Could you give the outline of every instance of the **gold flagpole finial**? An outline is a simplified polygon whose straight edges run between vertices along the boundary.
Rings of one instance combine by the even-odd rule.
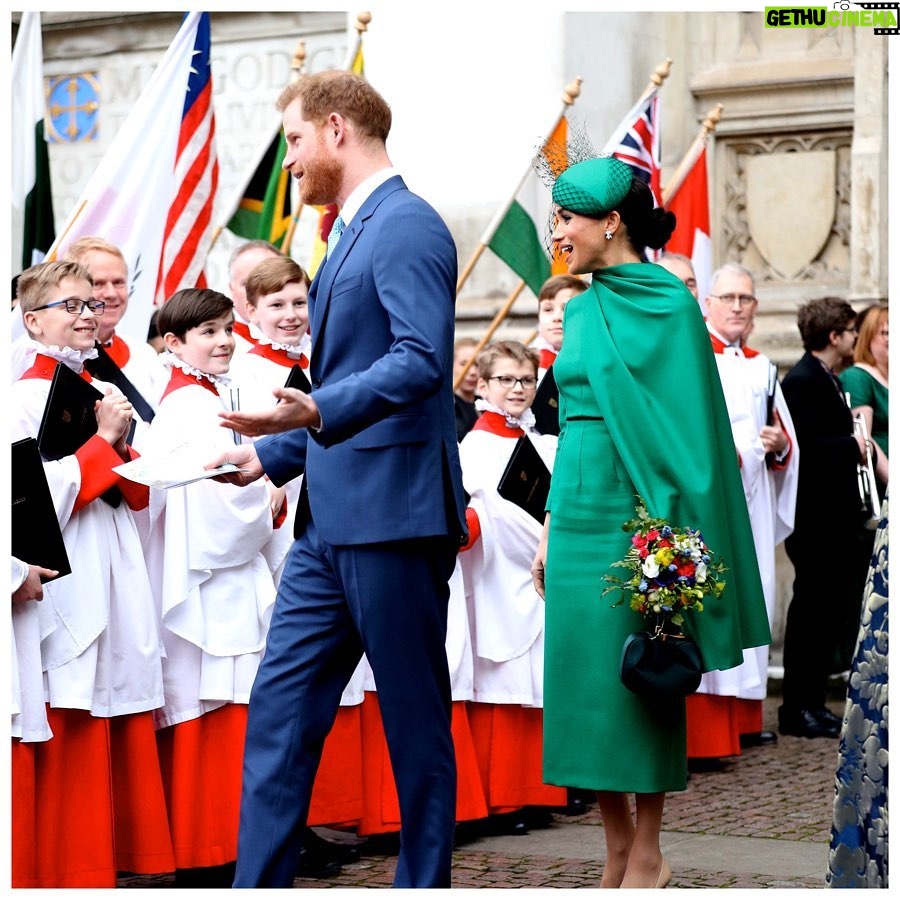
[[[669,76],[673,61],[670,57],[666,57],[665,61],[657,66],[650,78],[651,82],[658,87],[662,85],[663,81]]]
[[[361,35],[363,33],[367,31],[367,25],[372,21],[372,16],[370,12],[366,11],[364,12],[360,12],[357,16],[355,27],[357,32]]]
[[[291,68],[302,74],[305,72],[305,60],[307,55],[304,41],[300,40],[298,43],[293,55],[292,59]]]
[[[582,76],[576,76],[564,89],[562,100],[566,106],[571,106],[580,94],[583,81]]]

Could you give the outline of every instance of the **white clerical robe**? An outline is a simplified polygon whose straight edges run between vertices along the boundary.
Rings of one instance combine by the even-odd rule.
[[[52,734],[47,717],[40,650],[40,624],[39,601],[30,600],[12,603],[11,624],[11,736],[26,742],[38,742],[50,739]],[[24,583],[29,571],[28,565],[12,557],[12,593]]]
[[[38,606],[45,697],[53,707],[83,709],[100,718],[153,710],[163,704],[162,646],[141,542],[134,515],[124,498],[115,509],[99,497],[76,511],[74,507],[84,477],[75,454],[43,464],[73,572],[44,585],[44,597]],[[11,385],[11,441],[36,436],[51,385],[49,378],[25,378]],[[93,379],[93,385],[102,392],[115,387]]]
[[[497,486],[516,443],[515,438],[497,435],[477,426],[461,441],[460,454],[464,487],[471,497],[470,504],[479,517],[481,536],[471,549],[459,555],[466,585],[474,671],[473,695],[475,701],[543,707],[544,605],[532,584],[531,566],[541,534],[541,524],[515,504],[500,497]],[[533,442],[551,472],[558,438],[531,433],[526,437]]]
[[[768,468],[759,434],[766,422],[770,361],[764,354],[721,346],[721,342],[714,340],[713,345],[739,459],[742,479],[770,624],[773,620],[776,595],[775,549],[793,530],[799,467],[799,449],[792,420],[780,387],[776,382],[774,407],[790,442],[789,454],[781,467]],[[698,692],[756,700],[765,699],[767,686],[769,647],[765,646],[744,650],[744,663],[732,669],[707,673],[703,677]]]
[[[246,703],[264,648],[275,592],[271,574],[261,550],[273,531],[266,484],[261,480],[245,487],[205,480],[164,491],[151,489],[150,517],[151,529],[147,547],[147,560],[166,650],[164,665],[165,706],[154,714],[158,729],[195,718],[228,702]],[[164,397],[151,426],[147,455],[165,452],[186,441],[202,446],[210,459],[235,444],[232,433],[219,424],[218,414],[229,405],[217,394],[198,383],[176,388]]]

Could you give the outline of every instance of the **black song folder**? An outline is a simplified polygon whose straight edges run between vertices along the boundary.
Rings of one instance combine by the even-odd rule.
[[[37,444],[44,459],[57,460],[72,454],[97,432],[97,423],[94,411],[95,402],[103,398],[103,394],[62,363],[58,363],[53,376],[50,390],[37,437]]]
[[[299,364],[295,363],[292,367],[285,383],[284,387],[296,389],[308,394],[311,392],[311,384],[306,374]]]
[[[12,505],[11,522],[11,551],[13,556],[28,564],[58,570],[60,577],[71,573],[71,568],[37,443],[33,438],[26,438],[12,443],[11,450]]]
[[[57,460],[74,453],[97,432],[98,428],[94,408],[96,401],[103,399],[103,394],[63,363],[57,363],[38,433],[37,444],[41,454],[46,460]],[[114,485],[101,495],[102,499],[115,509],[121,502],[121,491]]]
[[[505,499],[517,505],[538,521],[543,523],[550,484],[550,472],[533,443],[526,435],[517,440],[516,445],[498,484],[498,493]]]
[[[559,393],[551,367],[545,373],[536,391],[532,405],[532,411],[535,417],[535,430],[542,435],[559,435],[560,431],[559,418]]]

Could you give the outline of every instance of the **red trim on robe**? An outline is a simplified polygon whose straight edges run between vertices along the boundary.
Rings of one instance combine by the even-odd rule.
[[[723,354],[728,345],[724,343],[721,339],[710,331],[710,336],[714,353],[719,354]],[[749,359],[759,355],[759,352],[749,347],[741,340],[741,351],[744,357]]]
[[[763,729],[763,700],[735,698],[735,717],[739,734],[759,734]]]
[[[160,402],[169,394],[178,389],[188,386],[200,386],[206,389],[218,397],[220,396],[214,382],[206,376],[199,376],[188,374],[182,368],[173,367],[171,373],[169,381],[162,395]]]
[[[257,356],[268,360],[279,365],[290,368],[296,363],[303,369],[307,369],[309,365],[309,360],[305,354],[302,354],[298,357],[291,357],[286,350],[278,349],[268,344],[257,343],[255,347],[248,352],[248,355]]]
[[[468,717],[490,814],[509,812],[527,806],[564,806],[567,801],[567,788],[548,785],[543,782],[542,767],[543,733],[542,729],[543,709],[512,704],[479,703],[470,701],[467,705]]]
[[[544,369],[549,369],[553,364],[558,354],[554,350],[547,348],[542,348],[539,353],[539,368]]]
[[[479,518],[477,512],[471,507],[467,507],[466,512],[466,523],[469,536],[467,542],[461,546],[459,552],[463,552],[471,549],[480,537],[482,532]]]
[[[116,871],[169,872],[174,867],[150,711],[111,718],[92,717],[86,710],[47,708],[47,715],[54,737],[47,741],[28,745],[33,761],[33,793],[28,799],[26,749],[17,749],[14,754],[13,821],[29,822],[31,846],[27,851],[16,842],[27,837],[18,827],[13,836],[14,879],[28,876],[26,869],[33,864],[32,885],[16,884],[12,886],[103,888],[116,886]]]
[[[35,771],[35,748],[37,744],[13,738],[11,744],[10,770],[11,784],[10,804],[11,840],[11,888],[31,888],[40,887],[37,859],[37,847],[38,843]]]
[[[42,353],[37,353],[31,367],[20,375],[20,380],[31,378],[39,378],[47,380],[52,380],[58,361]],[[81,378],[89,383],[92,383],[92,378],[85,368],[78,373]]]
[[[510,427],[507,422],[506,418],[501,414],[489,410],[485,410],[480,415],[473,426],[472,430],[486,431],[492,434],[503,437],[516,438],[523,436],[525,432],[518,426]]]
[[[257,341],[251,334],[249,325],[236,319],[233,321],[233,332],[252,344],[256,347]]]
[[[81,471],[81,484],[73,508],[73,514],[83,508],[113,486],[120,487],[123,495],[132,509],[144,509],[149,503],[149,487],[129,481],[112,471],[113,467],[123,464],[123,460],[107,441],[95,434],[84,443],[74,454]],[[131,452],[131,457],[136,458],[138,454]]]
[[[114,807],[115,847],[117,870],[141,874],[172,872],[175,866],[167,811],[152,711],[109,718],[111,767]]]
[[[126,366],[130,359],[131,354],[130,349],[123,339],[117,335],[113,335],[112,339],[108,345],[103,345],[103,348],[117,366],[122,369]]]
[[[230,703],[196,718],[158,730],[156,736],[176,868],[184,869],[222,865],[236,860],[243,754],[248,709],[247,705]]]
[[[400,832],[399,804],[376,692],[366,692],[362,707],[363,787],[364,809],[357,833],[363,835]],[[451,725],[457,769],[457,783],[456,822],[484,818],[488,812],[468,717],[467,702],[454,700],[451,707]]]
[[[324,744],[321,760],[314,783],[307,823],[311,826],[353,827],[361,820],[363,813],[362,712],[361,705],[339,707],[335,722]]]
[[[123,461],[119,455],[105,440],[94,435],[74,453],[81,471],[81,484],[72,512],[78,512],[112,486],[118,486],[129,507],[134,510],[140,510],[149,506],[149,488],[123,478],[110,470],[115,466],[121,465]],[[21,377],[51,380],[58,362],[45,354],[37,354],[33,364]],[[78,374],[89,383],[93,383],[93,379],[85,369]],[[140,455],[129,446],[128,450],[130,459],[138,459]]]
[[[689,759],[737,756],[741,754],[739,737],[740,733],[736,713],[737,698],[726,696],[720,696],[702,693],[696,693],[686,697],[687,747],[687,755]]]

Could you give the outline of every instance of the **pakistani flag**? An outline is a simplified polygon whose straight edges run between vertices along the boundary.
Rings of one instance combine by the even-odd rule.
[[[55,238],[47,144],[44,137],[45,94],[44,89],[40,12],[27,11],[22,13],[17,39],[12,53],[11,76],[11,119],[13,139],[11,150],[12,193],[12,264],[23,269],[43,260]]]

